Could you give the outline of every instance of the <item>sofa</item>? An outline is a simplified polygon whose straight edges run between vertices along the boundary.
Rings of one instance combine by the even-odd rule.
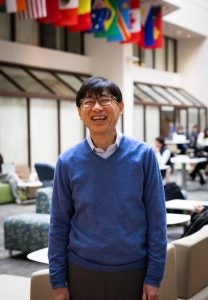
[[[22,252],[23,253],[28,253],[48,246],[48,231],[50,219],[50,209],[52,193],[52,187],[48,187],[46,188],[42,188],[37,191],[36,198],[36,212],[32,213],[19,214],[7,217],[4,222],[4,245],[5,249],[9,250],[10,257],[13,250]]]
[[[167,246],[167,250],[166,263],[165,267],[163,280],[162,280],[160,288],[160,300],[176,300],[177,298],[177,282],[176,267],[176,263],[175,248],[173,244],[169,243]]]
[[[200,300],[208,300],[208,225],[206,225],[195,233],[180,239],[176,240],[171,243],[174,245],[176,258],[176,266],[177,288],[177,296],[179,299]]]
[[[160,300],[208,300],[208,267],[207,269],[208,261],[208,224],[194,234],[177,240],[168,244],[167,247],[167,256],[164,277],[161,283],[160,292]],[[49,281],[49,272],[47,268],[33,273],[31,276],[31,281],[30,300],[38,300],[42,299],[47,300],[52,300],[52,290]]]
[[[5,204],[14,202],[14,198],[9,184],[7,183],[1,183],[0,181],[0,204]]]
[[[206,225],[195,233],[190,235],[183,238],[178,239],[168,244],[167,253],[166,265],[165,270],[164,277],[161,283],[160,296],[160,300],[208,300],[208,229],[208,225]]]

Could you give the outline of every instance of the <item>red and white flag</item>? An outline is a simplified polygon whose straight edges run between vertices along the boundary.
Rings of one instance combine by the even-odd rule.
[[[76,25],[78,22],[78,0],[59,0],[59,9],[61,14],[61,18],[57,21],[53,23],[56,26],[67,26]]]
[[[140,1],[138,0],[131,0],[130,3],[130,32],[131,36],[129,38],[122,42],[123,43],[138,43],[139,39],[140,41],[141,29],[141,16],[140,5]]]
[[[61,13],[59,9],[59,0],[46,0],[46,4],[47,16],[42,18],[40,18],[39,17],[38,22],[43,23],[51,23],[56,21],[60,19],[61,17]]]
[[[47,16],[46,4],[46,0],[26,0],[26,10],[22,12],[19,13],[20,18],[29,19],[35,19],[45,17]],[[11,0],[7,0],[9,1]]]

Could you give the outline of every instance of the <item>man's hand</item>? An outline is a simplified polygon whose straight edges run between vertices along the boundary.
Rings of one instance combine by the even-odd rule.
[[[63,287],[61,288],[57,288],[53,289],[54,299],[55,300],[70,300],[69,292],[67,288]]]
[[[143,293],[142,300],[159,300],[159,288],[157,287],[145,284],[144,283],[143,289]]]

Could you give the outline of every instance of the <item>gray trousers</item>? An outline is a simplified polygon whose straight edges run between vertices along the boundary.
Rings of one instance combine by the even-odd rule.
[[[11,187],[12,193],[13,194],[14,198],[18,198],[17,189],[18,182],[22,181],[18,178],[17,174],[13,173],[9,173],[7,174],[1,174],[0,177],[0,181],[3,183],[9,183],[10,187]]]
[[[69,271],[69,282],[70,300],[142,300],[143,283],[145,275],[145,269],[119,272],[107,272],[95,271],[86,269],[70,264]]]

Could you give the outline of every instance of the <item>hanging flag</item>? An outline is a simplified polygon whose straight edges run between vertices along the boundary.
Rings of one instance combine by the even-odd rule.
[[[79,0],[78,13],[78,23],[75,25],[69,26],[68,29],[70,31],[86,31],[90,30],[92,26],[91,15],[91,0]]]
[[[17,11],[20,12],[18,11],[22,11],[26,10],[26,0],[16,0]]]
[[[119,32],[117,25],[117,17],[116,0],[104,0],[104,6],[106,10],[106,17],[104,21],[104,30],[95,34],[95,37],[98,37],[105,38],[109,36],[117,35]]]
[[[26,0],[26,10],[19,12],[19,17],[25,19],[36,19],[44,17],[46,17],[47,13],[46,8],[46,0]]]
[[[6,11],[6,5],[4,1],[5,0],[0,0],[0,12],[5,13]]]
[[[140,0],[131,0],[130,3],[130,31],[131,35],[130,38],[123,42],[121,43],[138,43],[141,37],[141,21],[140,4]]]
[[[139,44],[140,47],[152,49],[159,48],[163,47],[163,42],[162,23],[162,7],[160,6],[156,6],[158,7],[153,7],[151,8],[151,12],[148,16],[149,19],[149,17],[153,18],[150,20],[152,20],[146,28],[146,25],[142,31],[141,38]],[[148,23],[148,18],[147,21]]]
[[[90,32],[92,33],[96,33],[101,32],[105,30],[104,25],[105,20],[109,17],[108,15],[109,11],[106,9],[105,5],[104,0],[98,1],[100,0],[94,0],[92,3],[91,17],[92,19],[92,26]]]
[[[76,25],[78,22],[78,0],[59,0],[59,6],[61,17],[60,19],[52,23],[56,26],[67,26]]]
[[[109,41],[124,41],[128,40],[131,36],[130,29],[130,14],[129,1],[127,0],[118,0],[117,3],[117,22],[118,32],[117,34],[108,36],[107,39]]]
[[[142,7],[141,12],[141,24],[142,22],[141,31],[141,36],[140,40],[138,44],[139,46],[144,48],[149,47],[154,45],[154,28],[153,11],[153,7],[150,5],[146,4]]]
[[[46,0],[46,6],[47,16],[42,18],[40,18],[39,17],[38,22],[43,23],[51,23],[57,21],[61,18],[61,13],[59,9],[59,0]]]
[[[140,0],[131,0],[130,3],[130,30],[131,36],[129,40],[126,41],[128,42],[135,43],[139,41],[141,33],[141,19],[140,4]]]
[[[6,2],[6,9],[7,13],[16,13],[17,11],[17,9],[16,0],[8,0],[4,1]]]
[[[156,7],[154,7],[154,11],[153,15],[154,21],[154,45],[151,47],[156,48],[162,48],[163,46],[163,36],[162,19],[162,7],[160,6]]]

